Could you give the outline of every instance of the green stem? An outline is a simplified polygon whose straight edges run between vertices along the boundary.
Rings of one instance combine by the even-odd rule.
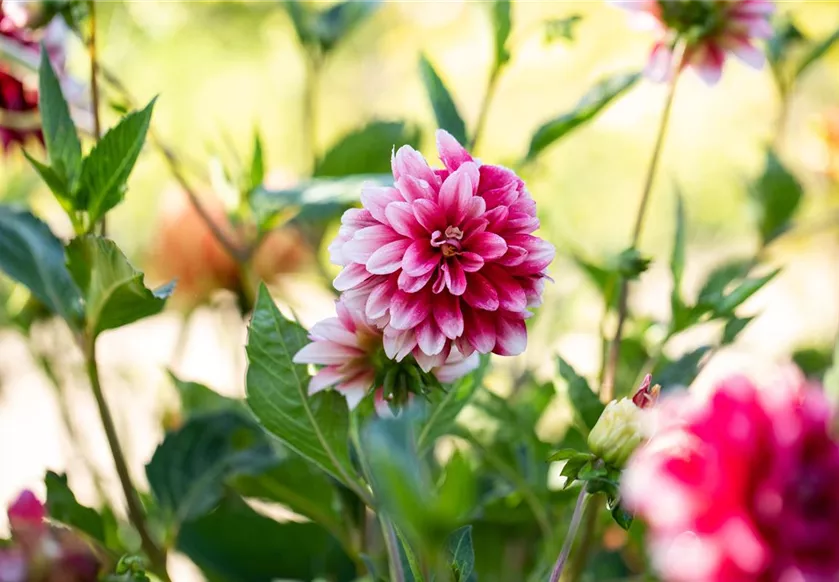
[[[583,533],[574,559],[571,563],[567,571],[566,580],[573,582],[578,580],[586,565],[593,541],[600,506],[595,502],[588,504],[584,512],[584,524],[582,528]]]
[[[88,0],[89,34],[87,46],[90,64],[90,76],[91,106],[94,125],[94,139],[97,143],[101,138],[101,123],[99,111],[98,62],[97,55],[96,32],[96,11],[95,0]],[[106,218],[103,214],[100,223],[100,234],[105,237],[107,232]]]
[[[303,100],[303,131],[306,141],[309,159],[310,173],[314,174],[318,161],[317,136],[317,115],[319,96],[320,74],[323,63],[322,56],[314,51],[306,51],[306,67]]]
[[[473,153],[477,151],[479,141],[483,134],[488,116],[488,112],[495,92],[502,67],[500,66],[493,66],[488,82],[486,91],[482,102],[477,121],[470,148]]]
[[[585,484],[581,488],[570,523],[568,532],[565,539],[560,553],[555,564],[550,578],[550,582],[558,582],[560,579],[569,556],[581,522],[587,494]]]
[[[637,247],[643,228],[645,218],[665,140],[668,125],[684,57],[685,47],[684,42],[678,42],[673,61],[675,65],[670,81],[667,95],[651,159],[646,176],[632,234],[631,248]],[[601,400],[605,402],[611,401],[614,397],[614,389],[615,377],[619,361],[623,328],[628,315],[629,280],[622,276],[618,296],[618,319],[614,337],[610,344],[600,392]]]
[[[150,534],[144,510],[132,482],[123,450],[118,437],[113,418],[104,396],[100,381],[95,349],[95,338],[90,337],[83,339],[83,345],[87,371],[91,385],[119,479],[125,496],[129,518],[140,536],[143,549],[151,563],[154,573],[165,582],[170,580],[166,567],[166,554],[155,542]]]

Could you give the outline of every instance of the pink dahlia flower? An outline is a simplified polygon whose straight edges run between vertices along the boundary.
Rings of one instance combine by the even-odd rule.
[[[8,508],[7,513],[11,527],[14,529],[27,528],[33,528],[38,529],[42,527],[46,514],[44,506],[31,490],[24,490],[19,495],[15,501]]]
[[[314,364],[322,366],[311,380],[308,393],[313,394],[333,386],[344,395],[351,410],[373,389],[378,390],[377,405],[382,404],[381,386],[376,385],[383,375],[382,364],[388,361],[383,355],[383,332],[368,322],[363,313],[347,306],[341,299],[336,304],[337,316],[320,321],[311,328],[309,336],[312,342],[304,347],[294,356],[293,361],[300,364]],[[441,383],[451,383],[475,369],[479,363],[477,353],[465,358],[456,349],[451,351],[443,364],[431,371]]]
[[[445,168],[433,170],[419,153],[407,145],[397,151],[392,160],[394,187],[364,187],[361,196],[363,208],[346,211],[340,232],[330,249],[333,262],[345,266],[334,283],[349,305],[361,310],[369,322],[383,330],[385,351],[389,357],[398,361],[412,353],[424,370],[443,365],[454,348],[466,356],[474,352],[513,355],[523,352],[527,337],[524,320],[531,315],[528,308],[540,305],[546,270],[554,256],[554,246],[532,234],[539,228],[535,203],[522,182],[512,170],[475,161],[451,135],[439,129],[436,143]]]
[[[820,389],[806,385],[799,376],[789,376],[768,390],[759,390],[748,380],[739,376],[721,383],[706,402],[691,396],[666,400],[658,407],[660,426],[651,441],[634,454],[623,477],[623,491],[628,507],[641,515],[649,525],[649,542],[655,565],[668,582],[714,582],[743,581],[766,582],[831,582],[839,579],[839,447],[831,435],[831,411]]]
[[[765,57],[764,52],[753,43],[757,39],[768,39],[773,35],[773,30],[769,20],[775,8],[773,0],[612,0],[613,4],[618,4],[636,14],[639,18],[659,31],[661,39],[654,46],[647,69],[647,74],[652,80],[663,81],[670,77],[675,66],[673,52],[677,37],[688,43],[684,54],[683,67],[691,66],[708,84],[715,84],[720,78],[727,53],[731,53],[747,64],[758,69],[764,65]]]

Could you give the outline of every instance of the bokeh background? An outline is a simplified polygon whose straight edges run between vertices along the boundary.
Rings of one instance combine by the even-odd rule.
[[[830,353],[839,329],[839,49],[808,71],[795,89],[783,127],[779,125],[782,105],[770,71],[756,71],[729,59],[721,84],[710,88],[689,72],[681,81],[641,248],[655,260],[633,292],[633,307],[654,320],[668,318],[670,285],[666,266],[673,237],[676,190],[684,196],[688,220],[688,264],[685,281],[689,296],[712,268],[731,258],[752,256],[758,243],[748,186],[763,167],[766,146],[772,143],[806,191],[792,230],[767,248],[764,261],[784,271],[742,308],[747,315],[760,314],[732,346],[716,354],[697,380],[698,388],[732,368],[765,375],[803,349],[814,367]],[[269,180],[278,187],[293,185],[310,171],[304,120],[305,64],[287,12],[274,2],[134,2],[101,2],[100,31],[101,60],[142,103],[159,94],[153,124],[162,139],[192,165],[195,187],[220,210],[229,194],[221,169],[249,156],[255,127],[262,137]],[[503,394],[525,368],[550,377],[553,353],[561,352],[580,372],[593,375],[599,370],[601,301],[570,256],[572,252],[595,259],[619,252],[627,243],[666,90],[644,80],[603,113],[521,170],[539,206],[543,235],[559,248],[545,302],[532,326],[527,355],[499,363],[491,387]],[[316,147],[321,153],[348,132],[373,120],[403,121],[422,130],[421,150],[433,160],[435,121],[420,78],[419,56],[426,54],[449,87],[468,126],[475,126],[492,61],[492,31],[487,3],[455,1],[386,2],[335,50],[322,72],[316,105]],[[81,358],[58,323],[40,323],[29,340],[12,329],[0,329],[0,505],[4,506],[25,486],[40,492],[45,469],[66,472],[80,501],[92,504],[103,494],[120,507],[118,484],[81,366]],[[602,77],[643,67],[653,36],[630,28],[625,13],[599,1],[521,1],[513,4],[512,58],[497,86],[477,155],[486,162],[513,165],[524,155],[534,130],[543,122],[569,109]],[[225,394],[243,394],[245,327],[232,295],[220,292],[196,307],[186,298],[164,314],[105,336],[100,344],[103,380],[138,481],[167,424],[177,422],[177,398],[165,371],[206,384]],[[132,175],[127,200],[109,216],[109,233],[154,283],[182,242],[208,239],[198,220],[184,217],[186,201],[160,156],[149,148]],[[325,248],[312,249],[294,233],[281,234],[268,260],[277,294],[307,325],[331,313],[333,296],[324,282],[323,271],[330,272]],[[61,234],[73,230],[18,150],[0,161],[0,199],[27,200]],[[838,3],[797,0],[777,4],[809,38],[831,35],[839,24]],[[562,433],[568,416],[561,394],[540,423],[539,431]],[[77,39],[69,39],[69,70],[84,83],[87,75],[85,50]],[[546,21],[580,15],[569,38],[546,40]],[[702,330],[667,347],[677,355],[702,341]],[[38,358],[44,352],[55,361],[57,383],[50,382]],[[196,252],[183,259],[181,269],[197,268],[212,256]]]

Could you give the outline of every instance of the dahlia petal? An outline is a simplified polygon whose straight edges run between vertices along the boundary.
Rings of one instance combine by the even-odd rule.
[[[442,366],[445,362],[448,356],[448,353],[445,349],[441,352],[436,354],[430,355],[418,350],[414,350],[413,355],[419,365],[424,372],[429,372],[433,369]]]
[[[406,330],[415,328],[419,325],[428,317],[431,307],[431,303],[427,293],[409,293],[399,290],[393,296],[390,307],[391,317],[390,326],[397,330]]]
[[[433,317],[443,335],[450,339],[454,339],[462,335],[464,328],[464,321],[460,306],[460,299],[455,296],[447,294],[441,294],[434,302]]]
[[[352,348],[329,341],[316,341],[306,345],[294,355],[293,362],[299,364],[317,364],[324,365],[341,364],[346,362],[351,359],[364,354],[359,348]]]
[[[401,238],[391,227],[379,223],[379,225],[367,227],[360,229],[354,234],[353,238],[346,243],[343,248],[343,255],[356,263],[366,263],[375,251],[381,248],[388,243],[400,240]]]
[[[482,272],[487,278],[497,291],[500,308],[507,311],[516,312],[524,310],[527,305],[527,300],[525,292],[520,283],[503,268],[493,265],[489,265]]]
[[[416,237],[424,234],[422,227],[417,221],[413,213],[411,204],[407,202],[394,202],[389,204],[385,210],[385,214],[390,224],[396,232],[404,236],[412,237]]]
[[[332,365],[320,369],[311,379],[308,388],[308,394],[312,395],[338,383],[344,378],[344,374],[340,372],[338,366]]]
[[[310,330],[310,335],[319,339],[327,340],[350,347],[358,347],[358,339],[355,333],[347,329],[336,316],[335,318],[328,318],[316,323]]]
[[[431,272],[437,267],[441,260],[442,254],[429,243],[428,239],[423,240],[415,240],[407,249],[402,259],[402,268],[404,272],[413,277],[419,277],[427,274]]]
[[[447,276],[447,267],[445,263],[436,272],[437,274],[434,282],[432,286],[432,290],[434,294],[440,294],[446,286]]]
[[[400,361],[412,351],[416,347],[417,343],[415,333],[413,329],[405,330],[398,330],[394,329],[390,326],[385,328],[383,335],[383,344],[387,357],[396,361]]]
[[[471,357],[475,352],[475,348],[471,344],[466,338],[465,336],[461,336],[453,341],[458,351],[466,357]]]
[[[375,220],[384,224],[388,223],[385,213],[385,209],[390,202],[399,201],[403,199],[400,193],[396,188],[367,185],[363,185],[360,198],[362,204],[370,213]]]
[[[496,206],[496,207],[486,212],[483,217],[488,221],[488,229],[497,232],[501,231],[505,227],[509,213],[509,208],[506,206]]]
[[[469,177],[465,171],[459,170],[454,172],[445,180],[440,189],[438,199],[438,203],[445,215],[447,223],[451,225],[460,225],[466,217],[466,211],[471,199],[473,195],[473,186]]]
[[[763,51],[746,40],[738,40],[727,47],[738,59],[755,69],[761,69],[765,64],[766,58]]]
[[[690,56],[689,62],[700,77],[704,81],[709,85],[714,85],[720,80],[725,57],[725,53],[718,45],[707,43],[697,48]]]
[[[528,255],[522,263],[516,267],[516,273],[525,274],[535,274],[540,272],[547,268],[554,259],[556,250],[552,244],[542,239],[533,236],[532,239],[528,244],[519,245],[528,250]]]
[[[453,136],[443,129],[438,129],[436,133],[436,143],[440,158],[447,169],[453,172],[459,168],[463,163],[473,161],[473,159],[467,151]]]
[[[403,255],[407,249],[411,244],[411,240],[406,239],[389,243],[380,248],[371,255],[366,264],[367,269],[370,273],[379,275],[392,273],[401,267]]]
[[[418,179],[424,180],[434,186],[439,186],[441,180],[430,167],[422,155],[410,146],[404,144],[394,155],[392,161],[392,166],[394,179],[398,181],[402,176],[412,176]]]
[[[412,205],[414,215],[419,223],[428,233],[432,233],[437,230],[443,231],[447,227],[445,215],[440,206],[435,201],[422,199],[414,201]]]
[[[475,272],[481,269],[485,263],[483,257],[476,253],[467,251],[462,253],[458,256],[458,260],[465,272]]]
[[[370,292],[365,305],[365,313],[368,318],[373,319],[377,319],[384,316],[388,311],[393,293],[397,290],[390,279],[378,285]]]
[[[493,319],[496,318],[496,314],[489,312],[482,312],[469,309],[463,309],[464,323],[464,332],[463,336],[478,353],[489,353],[493,351],[496,343],[496,327]]]
[[[341,391],[347,402],[348,407],[350,411],[354,410],[367,394],[369,390],[368,389],[354,388],[342,388]],[[371,379],[370,385],[372,386],[373,380]]]
[[[464,357],[459,353],[452,351],[449,357],[442,367],[436,368],[433,372],[439,381],[443,383],[452,383],[458,380],[477,368],[480,363],[480,359],[478,355],[473,353],[468,357]]]
[[[439,354],[444,348],[446,341],[446,337],[433,319],[429,317],[416,329],[418,348],[425,354],[430,356]]]
[[[476,309],[491,311],[497,310],[500,304],[498,294],[495,288],[484,276],[479,273],[470,273],[467,277],[467,288],[463,296],[463,300],[470,306]]]
[[[644,72],[646,77],[654,82],[666,82],[671,76],[673,72],[673,56],[672,51],[668,46],[663,43],[659,42],[653,48]]]
[[[494,233],[488,232],[481,232],[464,240],[464,246],[471,251],[481,255],[485,261],[488,261],[500,258],[507,252],[507,243],[502,237]]]
[[[335,301],[337,317],[342,326],[351,332],[356,334],[357,328],[357,323],[345,301],[341,300]]]
[[[337,291],[344,291],[357,286],[373,276],[362,264],[351,264],[343,269],[333,281],[333,285]]]
[[[446,286],[453,295],[460,296],[466,291],[467,284],[465,272],[457,259],[443,264],[441,268],[445,277]]]
[[[399,178],[396,182],[397,189],[401,192],[404,199],[409,202],[421,199],[430,199],[436,194],[427,181],[408,175],[406,175]]]
[[[417,276],[417,277],[409,275],[403,270],[399,273],[397,284],[399,289],[408,293],[415,293],[417,292],[427,285],[431,278],[436,272],[433,270],[421,276]]]
[[[481,196],[472,196],[467,207],[466,215],[466,219],[469,220],[481,217],[486,213],[486,202]]]
[[[528,251],[522,247],[509,245],[506,254],[497,261],[497,264],[507,267],[512,267],[520,265],[524,262],[528,255]]]
[[[498,317],[496,320],[496,343],[493,352],[500,355],[509,356],[519,355],[525,350],[527,341],[527,333],[524,321],[520,319],[513,319],[505,317]]]

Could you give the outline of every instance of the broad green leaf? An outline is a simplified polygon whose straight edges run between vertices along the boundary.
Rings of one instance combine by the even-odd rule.
[[[444,435],[453,425],[458,415],[470,400],[482,383],[490,360],[489,356],[484,355],[478,368],[446,388],[446,392],[441,396],[436,392],[426,407],[426,413],[417,437],[417,448],[420,453],[424,453],[428,448],[432,447],[436,439]]]
[[[317,16],[315,34],[319,41],[323,51],[327,53],[334,49],[337,44],[352,33],[361,23],[378,9],[380,3],[376,0],[367,0],[363,1],[349,0],[334,5]]]
[[[156,99],[154,99],[142,110],[133,112],[122,119],[115,127],[108,131],[94,147],[82,163],[80,201],[89,212],[91,224],[95,223],[108,211],[121,202],[124,197],[127,181],[141,151],[145,141]]]
[[[617,75],[601,80],[583,97],[573,110],[543,124],[532,137],[526,159],[532,160],[549,146],[583,124],[591,120],[610,103],[631,88],[641,77],[640,73]]]
[[[107,330],[121,327],[158,313],[164,308],[166,299],[173,289],[170,285],[153,292],[144,286],[142,272],[136,271],[113,241],[92,235],[86,235],[72,240],[67,248],[67,265],[85,300],[86,330],[94,337]]]
[[[46,224],[27,211],[0,205],[0,268],[10,277],[27,287],[50,311],[63,317],[71,326],[76,327],[80,324],[82,317],[82,305],[81,296],[65,264],[65,254],[61,241],[55,237]]]
[[[426,56],[422,55],[420,61],[420,70],[424,85],[435,116],[438,127],[447,131],[461,144],[467,144],[468,141],[465,124],[449,91],[435,69]]]
[[[576,373],[572,366],[561,357],[557,357],[558,370],[562,378],[566,381],[569,399],[583,424],[589,431],[593,428],[605,407],[589,386],[587,381]]]
[[[451,565],[454,582],[467,582],[474,579],[475,556],[472,541],[472,526],[464,526],[451,534],[447,541],[447,549]]]
[[[702,346],[685,354],[677,360],[673,361],[664,360],[659,365],[652,373],[656,383],[660,384],[665,391],[676,387],[689,387],[697,377],[700,370],[700,365],[704,357],[711,349],[709,346]]]
[[[77,501],[75,496],[68,486],[66,475],[60,475],[48,470],[44,480],[47,493],[46,507],[49,517],[81,532],[97,542],[105,543],[105,529],[102,518],[96,510],[82,505]]]
[[[717,314],[722,315],[731,314],[738,307],[775,277],[781,270],[777,269],[759,278],[747,278],[732,291],[721,299],[715,306]]]
[[[277,463],[277,458],[264,433],[256,424],[237,413],[222,412],[191,418],[180,430],[167,434],[145,469],[151,489],[160,507],[173,521],[175,529],[184,521],[195,519],[209,512],[222,498],[226,481],[236,475],[246,473],[258,473]]]
[[[762,175],[751,187],[750,192],[756,214],[758,227],[763,246],[767,244],[782,234],[787,230],[803,196],[803,188],[794,175],[787,170],[772,150],[768,150],[766,156],[766,164]]]
[[[818,61],[826,55],[839,40],[839,28],[820,42],[815,45],[807,55],[803,58],[796,71],[795,77],[799,77]]]
[[[35,159],[27,152],[23,149],[23,154],[45,183],[55,196],[61,205],[68,213],[74,211],[74,202],[65,179],[61,176],[51,167],[40,162]]]
[[[560,461],[567,460],[578,455],[579,451],[575,449],[569,448],[564,448],[566,449],[561,449],[553,453],[548,457],[547,461]]]
[[[510,58],[510,54],[507,43],[511,30],[511,0],[494,0],[491,6],[494,31],[495,63],[496,70],[505,64]]]
[[[224,396],[202,384],[195,382],[182,380],[169,370],[169,378],[179,394],[181,402],[181,407],[187,418],[198,414],[225,411],[233,411],[247,413],[247,408],[244,401]]]
[[[39,110],[41,114],[44,139],[50,163],[57,180],[49,184],[51,189],[61,184],[60,197],[66,199],[70,198],[75,190],[82,166],[81,145],[58,80],[50,62],[47,49],[42,46],[39,73]]]
[[[476,475],[468,460],[460,450],[456,450],[445,465],[442,475],[438,482],[436,510],[453,521],[461,521],[467,519],[475,507],[477,491]]]
[[[315,177],[335,177],[364,174],[388,174],[391,170],[390,152],[406,144],[416,148],[419,144],[420,134],[418,129],[408,126],[402,122],[391,122],[375,121],[341,138],[319,161],[314,172]]]
[[[349,416],[345,398],[335,391],[324,391],[312,396],[308,394],[309,377],[306,366],[292,363],[293,356],[309,342],[305,330],[297,324],[288,320],[281,314],[263,284],[259,291],[249,330],[247,345],[248,367],[246,380],[248,405],[266,429],[277,437],[290,448],[311,461],[340,481],[352,488],[358,483],[349,455]]]
[[[318,525],[313,523],[279,522],[259,514],[237,497],[227,496],[216,510],[196,520],[185,523],[177,538],[176,548],[200,567],[206,577],[213,582],[269,582],[281,580],[308,580],[324,579],[339,582],[350,582],[356,578],[354,566],[341,549],[337,541]]]

